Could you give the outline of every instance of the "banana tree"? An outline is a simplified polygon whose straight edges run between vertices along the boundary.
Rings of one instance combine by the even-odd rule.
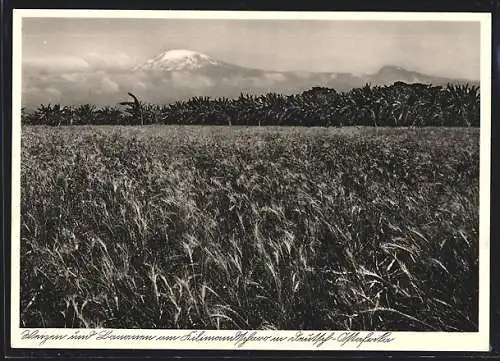
[[[76,107],[73,111],[72,123],[73,121],[77,124],[95,124],[96,120],[96,107],[93,105],[86,104]]]
[[[121,105],[127,106],[129,107],[125,110],[129,115],[130,118],[135,119],[139,119],[141,125],[144,125],[143,108],[144,106],[142,102],[140,102],[136,96],[130,92],[128,92],[128,95],[134,100],[132,101],[127,101],[118,103]]]
[[[52,104],[44,105],[42,103],[36,111],[36,117],[39,123],[45,125],[55,126],[59,126],[63,124],[67,124],[71,121],[72,117],[72,113],[71,108],[66,106],[62,108],[60,104],[50,105]]]
[[[121,122],[122,118],[122,114],[121,110],[115,107],[106,106],[96,111],[96,115],[95,120],[96,124],[108,124],[119,125]]]

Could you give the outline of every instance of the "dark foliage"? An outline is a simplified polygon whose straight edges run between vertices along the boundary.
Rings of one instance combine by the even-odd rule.
[[[287,96],[274,93],[256,96],[242,94],[236,99],[221,98],[197,97],[167,105],[144,104],[129,93],[134,98],[134,102],[121,102],[122,107],[107,107],[98,109],[92,105],[83,105],[75,107],[56,105],[42,105],[32,113],[22,110],[22,124],[37,125],[112,124],[133,125],[156,124],[201,125],[251,125],[326,126],[453,126],[478,127],[480,122],[480,101],[479,88],[475,86],[450,84],[445,87],[397,82],[390,86],[366,86],[341,93],[329,88],[316,87],[301,94]]]

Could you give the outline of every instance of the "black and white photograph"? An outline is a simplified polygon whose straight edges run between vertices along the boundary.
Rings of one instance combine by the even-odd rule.
[[[458,337],[451,347],[467,347],[467,336],[487,349],[489,260],[490,17],[486,14],[383,14],[218,12],[34,11],[17,11],[17,36],[14,40],[14,118],[13,183],[18,188],[12,204],[13,322],[17,343],[39,341],[45,329],[117,332],[171,332],[190,329],[192,339],[236,330],[259,341],[259,335],[326,335],[339,342],[358,331],[381,335],[375,348],[412,332],[415,348],[427,337],[430,347],[448,347],[438,337]]]

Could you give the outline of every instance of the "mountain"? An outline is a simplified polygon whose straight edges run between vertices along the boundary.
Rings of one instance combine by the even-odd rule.
[[[132,70],[136,72],[148,73],[163,78],[165,82],[178,84],[180,88],[189,87],[189,83],[192,79],[196,83],[201,80],[200,85],[207,89],[204,95],[213,96],[229,96],[243,92],[257,93],[274,91],[278,92],[291,93],[307,89],[313,86],[321,86],[334,88],[340,91],[362,86],[367,83],[374,85],[389,85],[399,81],[410,83],[420,83],[438,85],[445,85],[449,83],[462,83],[471,81],[432,76],[392,65],[384,66],[375,74],[358,75],[336,72],[286,72],[249,68],[227,63],[197,51],[184,49],[175,49],[163,52],[141,64],[135,66]]]
[[[173,72],[178,73],[182,73],[201,74],[220,78],[219,80],[225,77],[239,75],[239,76],[254,77],[263,76],[268,73],[277,73],[277,72],[248,68],[228,63],[212,57],[206,54],[197,51],[185,49],[174,49],[163,52],[141,64],[138,64],[132,67],[132,71],[136,72],[157,73],[161,72],[166,75]]]
[[[164,51],[142,63],[129,68],[113,68],[80,70],[76,72],[67,71],[43,70],[23,64],[23,104],[28,107],[35,107],[40,104],[57,103],[66,105],[91,103],[101,105],[115,105],[126,98],[127,92],[132,92],[145,102],[164,104],[197,96],[222,97],[237,97],[240,93],[259,94],[274,92],[284,94],[296,94],[315,87],[324,87],[333,88],[338,91],[347,91],[353,88],[361,87],[368,83],[372,85],[389,85],[399,81],[410,83],[420,83],[436,85],[445,85],[449,83],[470,83],[478,86],[478,82],[427,75],[395,65],[386,65],[373,74],[356,75],[344,72],[279,71],[249,68],[229,63],[197,51],[185,49],[175,49]]]
[[[472,83],[477,84],[478,82],[462,79],[452,79],[443,77],[431,76],[414,71],[405,69],[401,67],[392,65],[388,65],[383,67],[376,73],[369,76],[372,84],[383,85],[389,85],[399,81],[407,83],[417,83],[439,85],[445,85],[449,83]]]
[[[153,58],[148,60],[144,63],[133,67],[133,71],[190,71],[202,69],[211,66],[221,66],[223,63],[205,54],[193,50],[179,49],[176,49],[163,52]]]

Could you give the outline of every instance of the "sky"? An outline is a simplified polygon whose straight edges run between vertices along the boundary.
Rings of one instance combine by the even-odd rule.
[[[224,61],[244,66],[269,70],[331,72],[374,73],[383,65],[396,65],[433,75],[478,80],[479,76],[479,23],[468,22],[350,21],[272,20],[118,19],[24,18],[23,23],[23,59],[25,63],[67,68],[94,66],[110,63],[123,67],[144,61],[163,51],[174,48],[184,48],[202,52]]]
[[[127,91],[138,92],[146,101],[165,102],[193,96],[228,96],[216,81],[191,74],[174,74],[169,78],[160,79],[143,77],[131,71],[131,66],[140,64],[162,52],[172,49],[189,49],[204,53],[224,62],[269,71],[277,71],[350,73],[357,75],[376,73],[382,66],[393,65],[429,75],[451,78],[478,80],[480,75],[480,22],[422,21],[272,20],[156,19],[28,18],[24,18],[22,24],[22,56],[23,74],[22,78],[23,104],[35,106],[44,103],[79,104],[88,102],[98,104],[116,104]],[[272,92],[280,83],[279,77],[269,73],[266,79],[249,79]],[[281,82],[283,88],[291,87]],[[229,82],[240,82],[237,78]]]

